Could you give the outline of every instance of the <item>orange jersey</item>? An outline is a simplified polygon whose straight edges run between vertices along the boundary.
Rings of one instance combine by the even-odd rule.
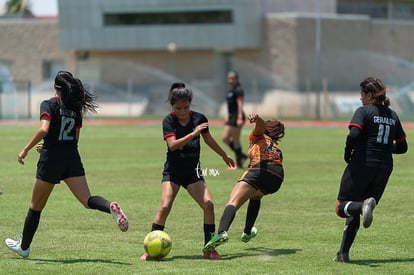
[[[267,135],[255,136],[252,131],[249,136],[250,146],[248,152],[248,156],[250,160],[249,169],[260,163],[264,161],[267,165],[272,164],[282,165],[283,157],[282,152],[277,143],[268,136]]]

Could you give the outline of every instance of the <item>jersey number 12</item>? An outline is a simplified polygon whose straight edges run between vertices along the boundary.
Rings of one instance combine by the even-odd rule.
[[[74,136],[69,135],[72,133],[75,125],[75,119],[71,117],[68,117],[62,116],[60,132],[59,137],[59,141],[70,141],[74,139]]]

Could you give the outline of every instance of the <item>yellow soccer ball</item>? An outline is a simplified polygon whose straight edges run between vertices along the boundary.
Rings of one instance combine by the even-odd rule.
[[[172,247],[172,243],[171,238],[166,232],[160,230],[156,230],[147,234],[144,240],[144,248],[147,253],[151,257],[158,259],[162,258],[166,256],[170,253]]]

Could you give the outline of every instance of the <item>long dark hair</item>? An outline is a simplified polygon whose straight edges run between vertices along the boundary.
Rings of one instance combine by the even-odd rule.
[[[89,112],[96,113],[96,109],[98,106],[95,100],[96,96],[87,91],[84,87],[81,81],[73,76],[70,72],[66,71],[59,71],[56,76],[54,85],[56,90],[60,93],[62,103],[66,109],[69,109],[77,113],[81,113],[82,116]]]

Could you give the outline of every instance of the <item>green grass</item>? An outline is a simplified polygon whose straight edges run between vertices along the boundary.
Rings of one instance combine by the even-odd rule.
[[[286,178],[279,192],[263,199],[262,206],[256,225],[259,230],[258,236],[246,245],[239,240],[243,228],[246,205],[239,210],[229,232],[230,241],[218,249],[224,261],[209,261],[202,258],[202,211],[183,189],[179,193],[165,227],[173,241],[172,251],[163,261],[143,262],[138,259],[143,252],[143,239],[148,232],[159,204],[161,172],[165,158],[166,146],[162,139],[161,126],[85,126],[81,133],[80,149],[92,193],[120,202],[130,221],[130,230],[124,234],[118,230],[110,215],[93,210],[86,210],[73,196],[64,183],[56,186],[42,215],[41,222],[31,247],[31,256],[24,260],[8,250],[5,245],[0,245],[0,274],[414,274],[414,215],[412,197],[413,192],[414,156],[410,153],[395,157],[395,168],[384,196],[376,210],[373,225],[368,229],[361,228],[350,254],[352,263],[346,264],[331,262],[340,244],[344,221],[336,216],[334,210],[339,183],[345,165],[342,158],[346,129],[335,129],[287,128],[285,137],[281,144],[284,153]],[[29,153],[24,166],[17,164],[17,155],[36,130],[34,126],[2,126],[0,144],[0,186],[5,192],[0,197],[0,240],[20,234],[28,207],[38,155],[34,150]],[[205,168],[218,170],[220,174],[216,176],[207,175],[206,180],[215,201],[217,225],[234,183],[240,175],[241,171],[228,171],[221,159],[202,143],[202,163]],[[221,127],[212,127],[212,133],[220,143]],[[250,126],[243,129],[243,146],[247,149],[247,136]],[[414,130],[407,130],[410,149],[414,146],[410,137],[414,136]]]

